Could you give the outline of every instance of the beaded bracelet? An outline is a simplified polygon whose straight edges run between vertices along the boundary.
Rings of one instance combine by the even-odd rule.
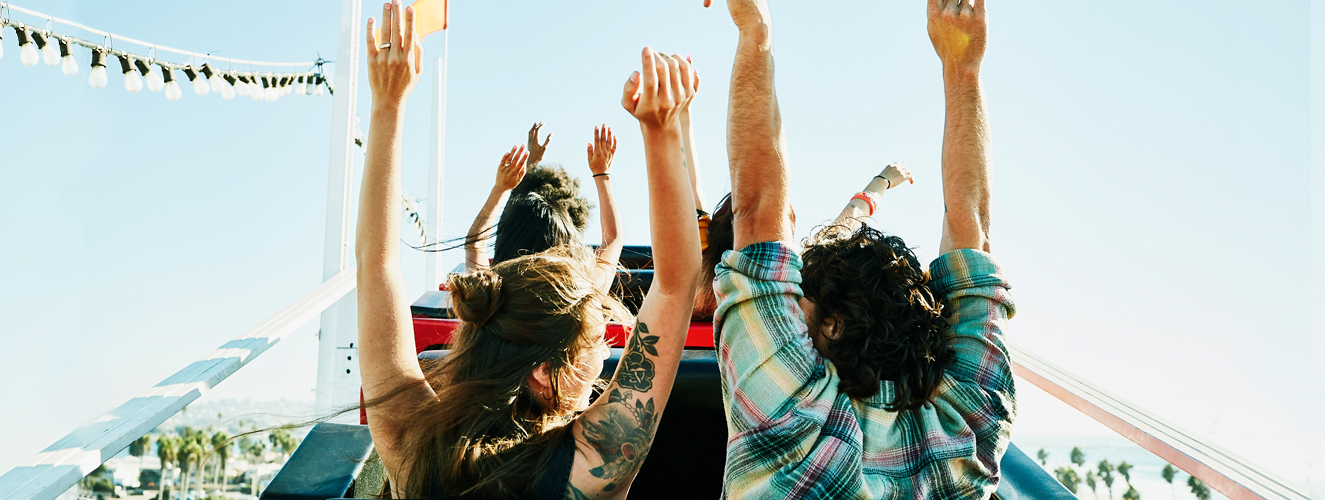
[[[870,210],[868,216],[873,216],[877,208],[877,203],[872,194],[865,192],[860,192],[852,196],[852,197],[849,201],[858,199],[864,201],[869,206]]]

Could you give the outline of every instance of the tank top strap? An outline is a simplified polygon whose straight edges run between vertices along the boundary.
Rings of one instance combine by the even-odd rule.
[[[569,482],[576,451],[576,445],[572,430],[574,424],[569,424],[566,429],[564,436],[556,451],[549,461],[547,470],[534,490],[532,498],[536,500],[557,500],[565,498],[566,487]]]

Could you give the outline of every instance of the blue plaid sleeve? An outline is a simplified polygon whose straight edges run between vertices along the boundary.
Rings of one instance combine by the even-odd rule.
[[[1015,411],[1014,400],[1015,392],[1010,359],[1005,342],[1007,322],[1015,313],[1015,306],[1009,291],[1010,286],[1001,266],[990,254],[975,249],[959,249],[943,255],[930,264],[931,287],[938,296],[947,298],[945,312],[951,325],[956,361],[947,372],[959,381],[972,382],[1002,402],[1005,408],[1000,416],[1010,420]]]

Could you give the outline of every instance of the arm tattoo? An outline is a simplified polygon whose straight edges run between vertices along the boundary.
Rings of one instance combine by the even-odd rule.
[[[651,389],[654,375],[654,364],[646,355],[657,356],[656,344],[659,338],[648,334],[647,324],[639,322],[629,342],[616,383],[624,389],[613,389],[608,397],[609,404],[604,406],[596,421],[588,419],[582,420],[583,437],[600,455],[604,465],[589,470],[592,475],[609,481],[602,491],[613,491],[621,481],[632,476],[643,462],[648,453],[657,424],[657,415],[653,398],[648,398],[647,402],[636,396],[631,390],[643,392]]]
[[[567,485],[567,490],[564,498],[568,500],[589,500],[589,497],[584,493],[573,485],[572,483],[568,482]]]

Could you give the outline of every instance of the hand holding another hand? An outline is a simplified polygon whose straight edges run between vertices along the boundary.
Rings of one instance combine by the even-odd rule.
[[[695,89],[693,69],[689,61],[677,55],[664,56],[647,47],[642,52],[642,72],[633,72],[623,90],[622,106],[637,119],[645,131],[659,131],[674,127],[679,130],[679,116],[684,108],[694,96]]]
[[[594,141],[589,143],[587,151],[590,170],[593,175],[605,174],[609,173],[618,142],[611,129],[604,124],[600,127],[594,127]]]

